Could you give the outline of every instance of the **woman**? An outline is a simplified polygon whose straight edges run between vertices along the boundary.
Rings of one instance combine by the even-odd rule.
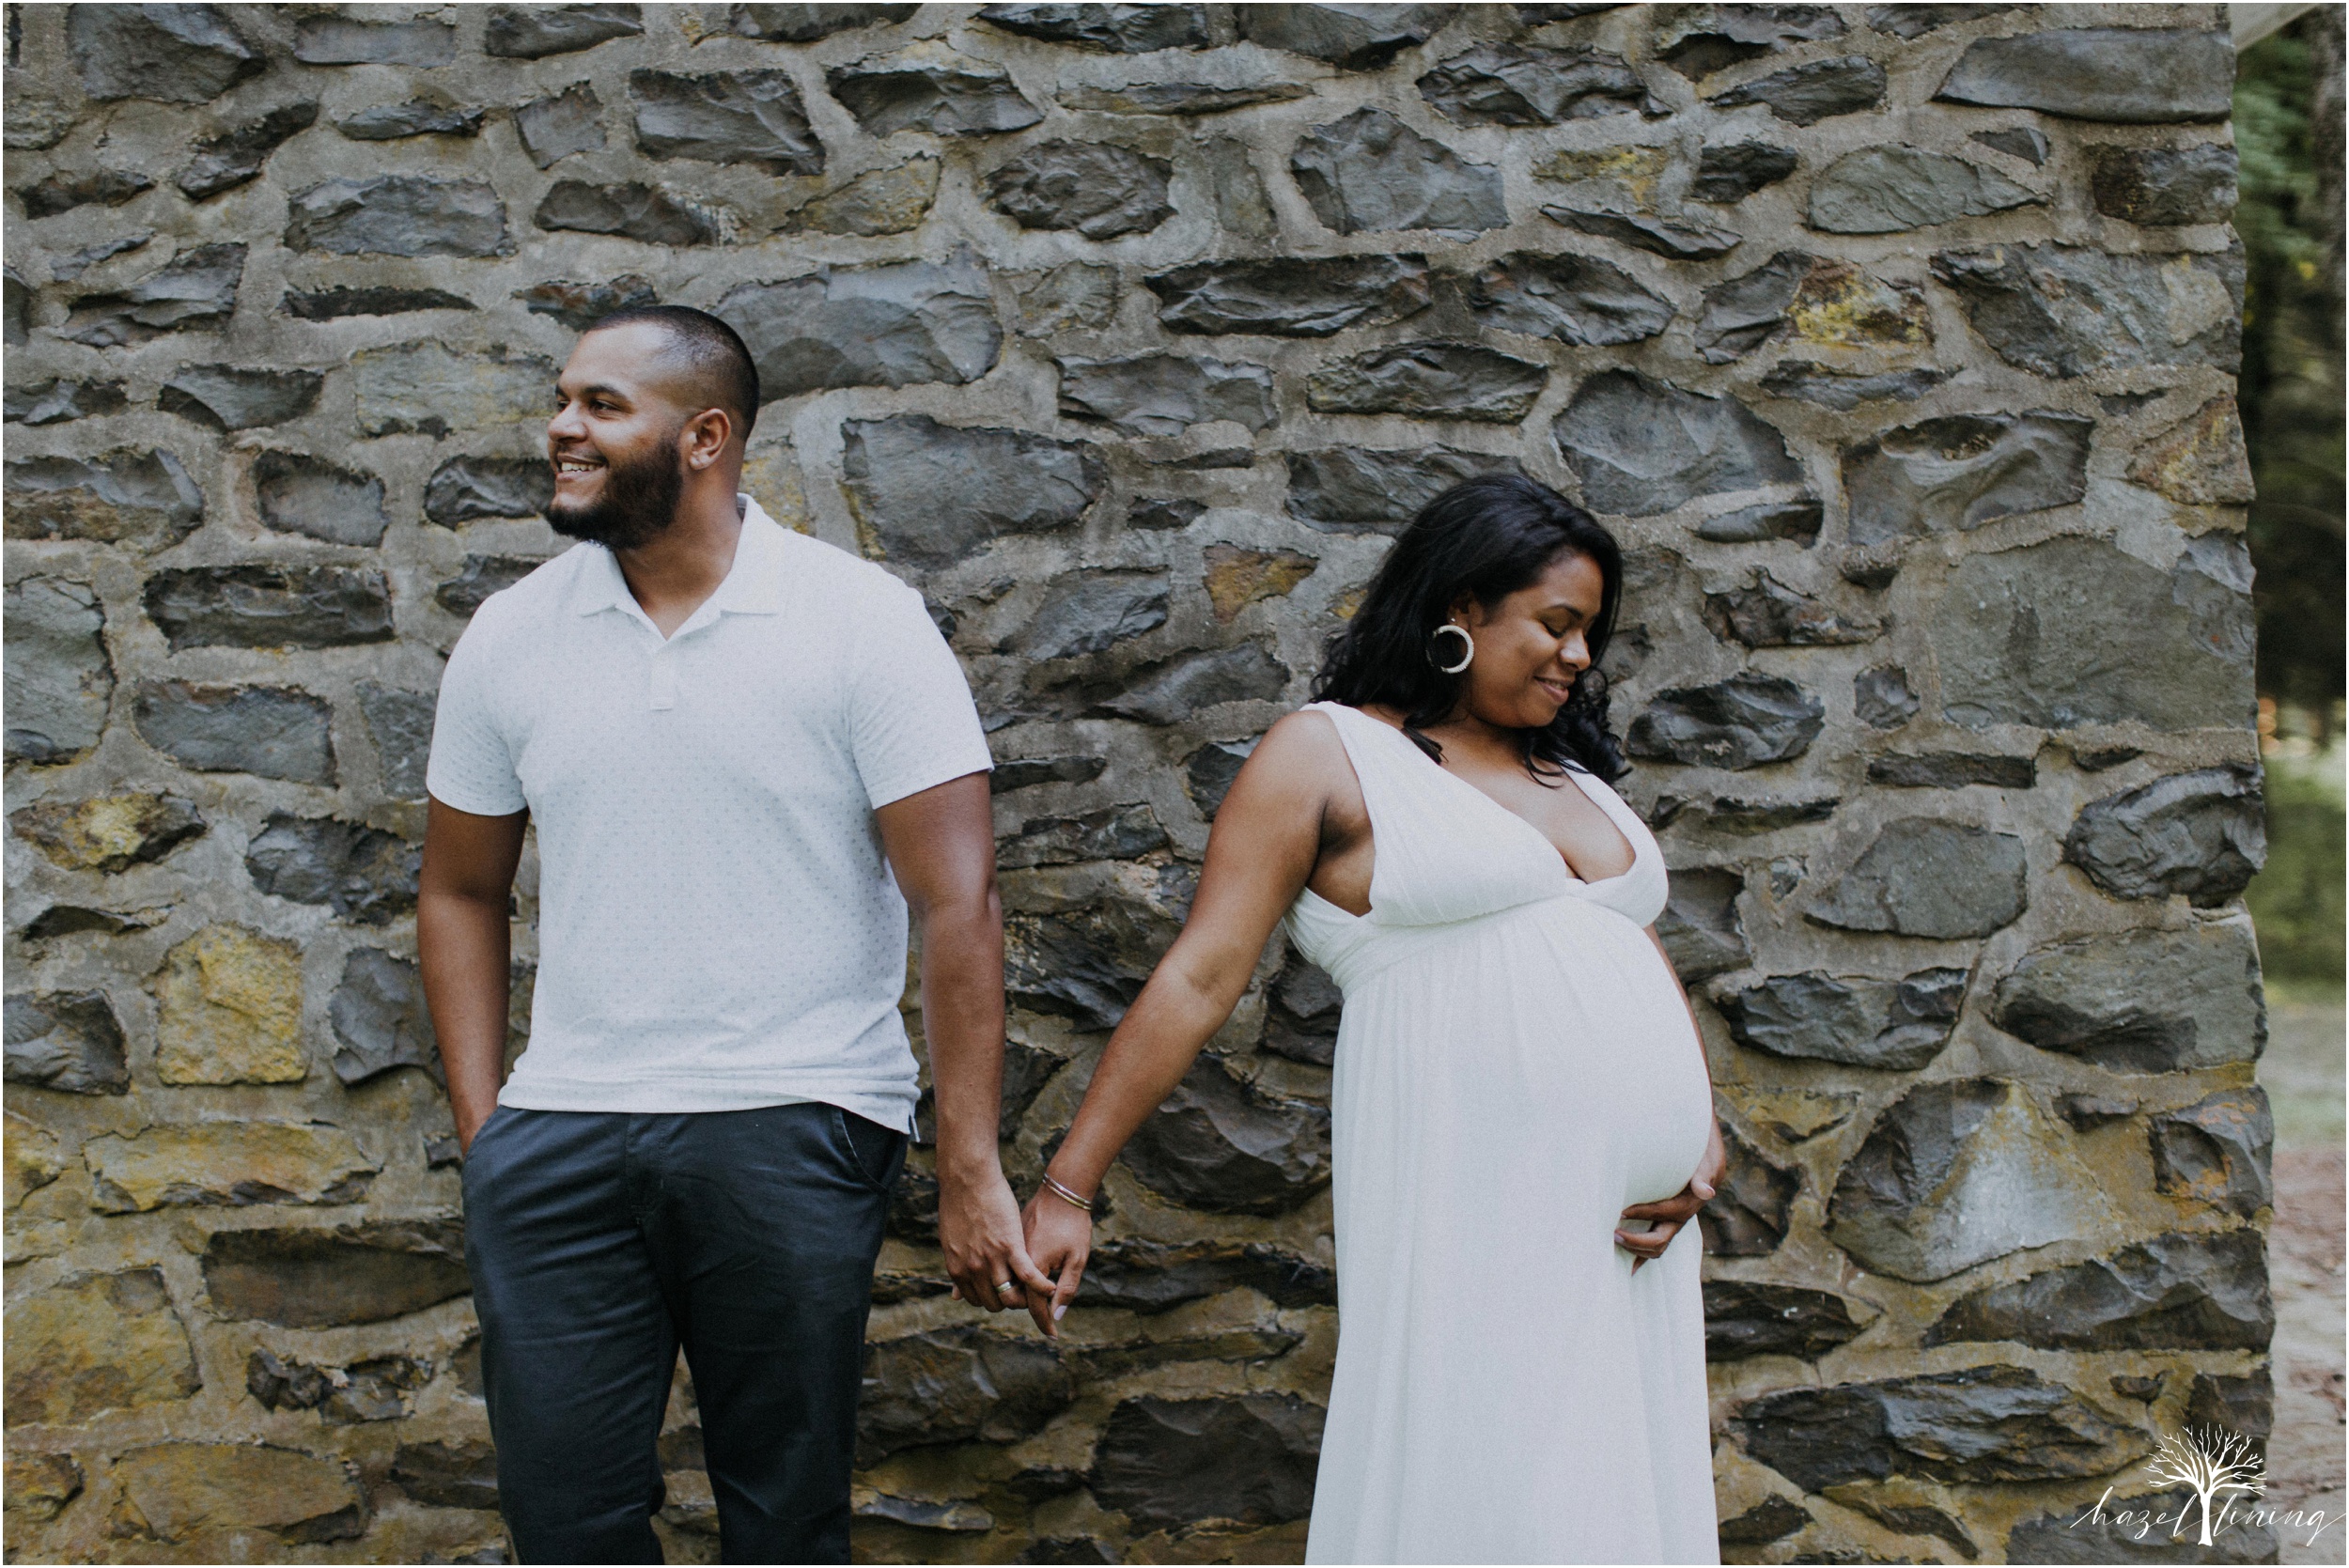
[[[1398,540],[1330,653],[1313,704],[1272,726],[1221,803],[1189,924],[1114,1033],[1026,1219],[1032,1257],[1055,1281],[1054,1313],[1075,1295],[1091,1240],[1087,1203],[1127,1139],[1177,1082],[1243,994],[1276,923],[1345,992],[1331,1102],[1341,1333],[1307,1553],[1309,1561],[1717,1562],[1697,1240],[1672,1247],[1725,1164],[1694,1019],[1651,924],[1666,902],[1666,873],[1655,839],[1605,782],[1624,772],[1594,665],[1603,653],[1620,599],[1620,551],[1589,515],[1532,479],[1495,475],[1465,482],[1431,502]]]

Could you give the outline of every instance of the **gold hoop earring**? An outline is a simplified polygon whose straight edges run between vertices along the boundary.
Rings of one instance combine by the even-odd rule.
[[[1441,674],[1457,675],[1465,671],[1472,660],[1475,651],[1472,637],[1465,628],[1455,623],[1448,622],[1438,627],[1429,634],[1426,656],[1431,665]],[[1455,634],[1460,640],[1462,647],[1456,662],[1446,664],[1438,657],[1435,646],[1436,641],[1447,633]]]

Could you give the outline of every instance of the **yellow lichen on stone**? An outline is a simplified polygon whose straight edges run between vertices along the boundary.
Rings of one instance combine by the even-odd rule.
[[[2242,505],[2253,499],[2253,485],[2237,403],[2230,395],[2206,403],[2191,416],[2144,445],[2127,472],[2129,480],[2186,505]]]
[[[5,1114],[5,1139],[0,1150],[0,1162],[5,1164],[5,1209],[15,1210],[30,1193],[55,1181],[65,1169],[62,1154],[54,1135],[11,1110]]]
[[[148,1268],[77,1279],[20,1298],[6,1311],[6,1421],[10,1425],[77,1422],[101,1411],[185,1399],[203,1386],[186,1329],[173,1308],[159,1270]]]
[[[139,792],[78,800],[46,800],[14,814],[16,830],[54,862],[69,869],[117,872],[140,861],[156,859],[170,846],[204,831],[188,803],[158,793]]]
[[[146,1212],[164,1205],[274,1203],[323,1203],[358,1201],[380,1168],[344,1131],[332,1126],[259,1123],[217,1123],[185,1126],[151,1127],[130,1138],[111,1134],[92,1140],[83,1150],[92,1179],[91,1208],[109,1213]]]
[[[786,231],[815,230],[871,237],[907,232],[918,226],[937,197],[941,166],[935,158],[918,157],[897,165],[872,170],[805,204],[787,216],[783,225]]]
[[[1290,550],[1259,551],[1221,544],[1208,546],[1204,554],[1206,585],[1216,620],[1228,624],[1248,605],[1268,598],[1285,596],[1314,572],[1319,563],[1313,557]]]
[[[1889,285],[1849,263],[1822,262],[1812,267],[1797,288],[1786,313],[1794,338],[1815,347],[1853,349],[1929,346],[1932,340],[1925,304],[1921,293]]]
[[[778,523],[803,535],[812,535],[812,518],[794,449],[787,440],[759,445],[754,432],[753,446],[746,452],[741,480],[742,489]]]
[[[1589,151],[1561,151],[1532,170],[1535,179],[1569,183],[1601,180],[1621,188],[1638,208],[1644,209],[1651,205],[1657,185],[1672,163],[1672,149],[1653,147],[1616,147]]]
[[[84,1478],[81,1468],[69,1455],[52,1453],[10,1454],[5,1463],[5,1506],[8,1511],[19,1513],[39,1523],[53,1518],[83,1489]]]
[[[292,943],[267,938],[233,924],[217,924],[202,930],[173,948],[152,984],[159,1003],[157,1077],[166,1084],[300,1081],[309,1070],[299,1036],[303,989],[299,952]]]

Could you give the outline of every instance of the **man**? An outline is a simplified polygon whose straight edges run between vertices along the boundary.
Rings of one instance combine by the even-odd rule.
[[[1029,1262],[996,1151],[1003,1007],[986,744],[961,672],[913,592],[873,565],[780,527],[737,488],[759,399],[755,367],[734,332],[705,312],[662,305],[610,315],[583,336],[561,374],[547,447],[557,474],[549,522],[582,542],[483,604],[451,656],[439,698],[418,922],[422,970],[462,1144],[467,1238],[504,1514],[524,1561],[660,1561],[649,1519],[663,1498],[655,1448],[679,1346],[691,1365],[726,1561],[847,1561],[850,1460],[872,1268],[916,1104],[916,1069],[898,1014],[910,912],[921,930],[922,988],[937,1105],[941,1245],[958,1295],[990,1311],[1028,1305],[1050,1334],[1050,1284]],[[538,831],[539,956],[530,1043],[504,1085],[512,881],[530,822]]]

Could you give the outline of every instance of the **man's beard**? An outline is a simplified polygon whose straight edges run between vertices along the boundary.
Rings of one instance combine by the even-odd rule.
[[[546,516],[551,528],[562,536],[595,542],[615,551],[639,548],[654,540],[674,523],[682,490],[683,471],[672,436],[655,444],[644,458],[624,463],[607,458],[604,484],[598,501],[581,507],[567,507],[559,500],[550,505]]]

